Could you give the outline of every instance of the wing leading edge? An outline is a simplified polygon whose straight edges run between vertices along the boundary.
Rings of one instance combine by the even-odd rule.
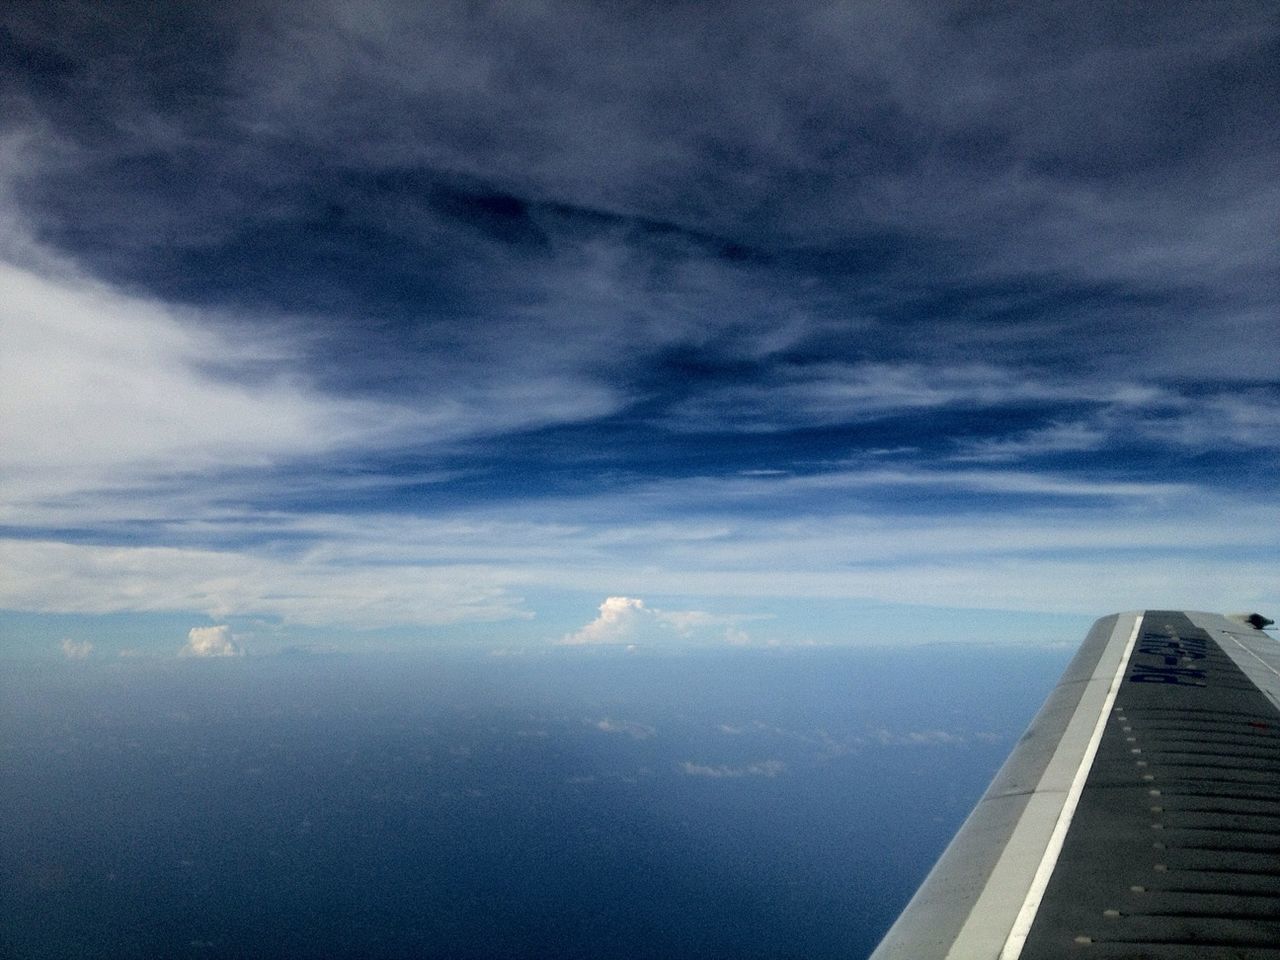
[[[870,960],[1041,960],[1045,958],[1249,958],[1280,958],[1280,645],[1246,621],[1197,612],[1147,611],[1113,615],[1097,621],[1058,684],[962,828]]]

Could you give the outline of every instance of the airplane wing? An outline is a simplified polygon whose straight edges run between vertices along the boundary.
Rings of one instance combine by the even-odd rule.
[[[1271,621],[1183,611],[1147,611],[1112,615],[1096,622],[1065,674],[961,829],[870,960],[1004,960],[1158,958],[1209,960],[1280,958],[1280,645],[1260,629]]]

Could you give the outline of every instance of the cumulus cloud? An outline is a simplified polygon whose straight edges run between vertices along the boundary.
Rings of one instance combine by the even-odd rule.
[[[771,778],[776,777],[785,770],[785,763],[775,759],[768,759],[739,766],[725,765],[711,765],[688,762],[681,763],[681,769],[686,775],[717,779],[756,776]]]
[[[568,645],[575,645],[625,642],[633,636],[642,617],[652,614],[641,599],[618,596],[607,597],[601,604],[597,617],[577,631],[564,636],[561,642]]]
[[[95,648],[91,641],[76,641],[69,638],[63,638],[59,646],[64,656],[70,660],[81,660],[89,658]]]
[[[611,595],[602,602],[597,617],[577,631],[565,635],[560,642],[566,645],[609,644],[627,643],[633,640],[658,641],[676,638],[691,640],[717,638],[716,629],[723,627],[722,638],[727,643],[740,645],[749,642],[749,636],[735,625],[738,621],[746,618],[739,615],[721,615],[699,610],[666,610],[648,606],[642,599]]]
[[[218,657],[241,656],[244,652],[243,648],[234,640],[227,624],[217,626],[192,628],[188,634],[188,640],[180,652],[180,656],[197,657]]]

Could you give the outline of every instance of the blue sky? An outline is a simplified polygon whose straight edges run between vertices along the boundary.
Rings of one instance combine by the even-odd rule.
[[[129,3],[7,3],[0,23],[0,609],[8,649],[177,650],[197,627],[241,650],[450,640],[737,643],[1078,636],[1092,615],[1142,606],[1277,610],[1280,513],[1275,491],[1280,440],[1280,13],[1260,4],[751,3],[540,4],[239,3],[161,8]]]

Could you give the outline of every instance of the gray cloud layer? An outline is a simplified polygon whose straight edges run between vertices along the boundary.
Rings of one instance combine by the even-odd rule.
[[[410,329],[363,316],[362,334],[415,344],[424,359],[446,346],[451,364],[516,361],[532,345],[541,361],[617,376],[616,337],[639,353],[722,338],[734,358],[854,335],[865,350],[938,356],[958,350],[1058,356],[1088,366],[1151,355],[1162,372],[1206,370],[1177,358],[1210,342],[1214,376],[1269,376],[1277,357],[1263,333],[1276,297],[1276,14],[1254,4],[1126,6],[1076,3],[996,6],[960,4],[753,4],[584,7],[559,3],[507,6],[314,3],[137,18],[127,4],[58,22],[11,14],[10,48],[37,67],[5,97],[34,143],[24,207],[43,231],[106,269],[179,295],[337,308],[348,324],[362,303],[411,308]],[[174,246],[207,272],[199,281],[163,274],[183,266]],[[481,311],[484,336],[459,334],[456,321]],[[945,300],[963,283],[963,305]]]

